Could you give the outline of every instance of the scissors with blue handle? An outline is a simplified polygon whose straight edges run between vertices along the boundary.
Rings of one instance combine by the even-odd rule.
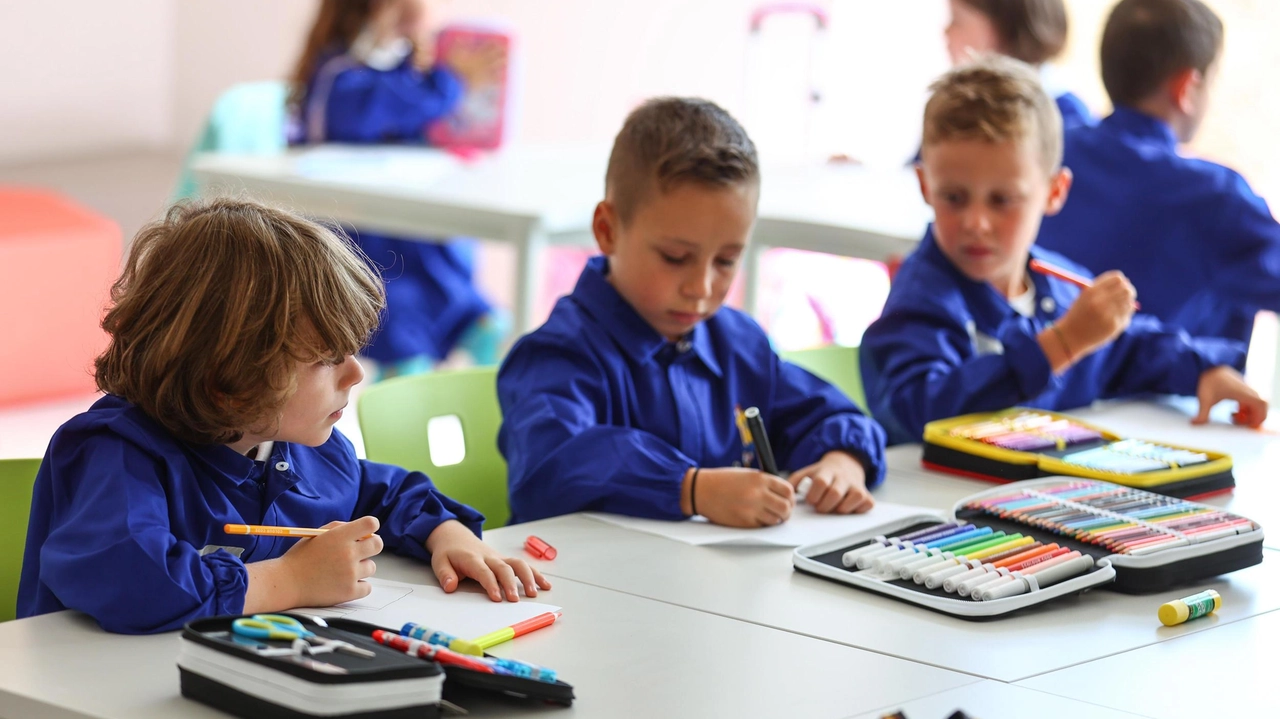
[[[310,644],[319,646],[329,651],[340,651],[359,656],[370,658],[376,656],[373,651],[358,647],[348,642],[321,637],[307,629],[297,620],[288,616],[269,614],[260,614],[247,618],[236,619],[232,624],[233,632],[239,635],[255,639],[278,640],[303,640]]]

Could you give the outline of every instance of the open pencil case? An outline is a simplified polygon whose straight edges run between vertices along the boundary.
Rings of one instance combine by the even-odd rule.
[[[487,674],[452,666],[446,669],[438,663],[412,656],[372,640],[374,629],[395,630],[337,618],[316,625],[314,617],[288,613],[321,638],[342,641],[371,653],[373,657],[337,652],[300,654],[283,651],[291,646],[291,641],[247,639],[232,632],[232,624],[239,616],[212,617],[187,623],[181,634],[178,662],[182,695],[245,719],[301,719],[313,717],[339,717],[343,719],[429,719],[441,715],[442,698],[454,691],[491,691],[514,697],[568,706],[573,700],[573,687],[561,681],[548,683],[517,676]]]
[[[1235,484],[1230,456],[1223,453],[1151,441],[1121,437],[1102,428],[1062,414],[1045,410],[1016,407],[996,412],[972,414],[929,422],[924,429],[922,464],[928,468],[996,482],[1007,482],[1057,475],[1074,476],[1107,481],[1177,497],[1198,498],[1231,491]]]
[[[950,514],[924,512],[855,534],[797,548],[793,554],[794,569],[963,618],[988,619],[1101,586],[1130,594],[1153,592],[1242,569],[1262,562],[1263,529],[1255,522],[1214,507],[1106,482],[1068,477],[1053,477],[1004,485],[961,499]]]

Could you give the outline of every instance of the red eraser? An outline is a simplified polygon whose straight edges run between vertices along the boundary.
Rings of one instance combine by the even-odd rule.
[[[557,550],[538,537],[530,535],[525,541],[524,548],[536,558],[548,560],[553,560],[557,555]]]

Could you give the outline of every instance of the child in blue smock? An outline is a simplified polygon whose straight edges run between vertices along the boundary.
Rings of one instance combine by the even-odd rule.
[[[1237,172],[1217,164],[1180,155],[1177,144],[1191,141],[1205,113],[1223,42],[1223,26],[1212,10],[1196,0],[1123,0],[1112,10],[1102,39],[1102,78],[1116,110],[1096,127],[1067,132],[1064,159],[1076,179],[1071,200],[1056,217],[1045,220],[1038,242],[1096,271],[1120,269],[1133,281],[1146,311],[1195,335],[1223,337],[1248,343],[1258,309],[1280,311],[1280,227],[1267,205]]]
[[[884,476],[883,431],[836,388],[778,357],[760,327],[743,313],[721,306],[737,272],[755,217],[760,178],[755,149],[742,127],[718,106],[703,100],[668,98],[649,101],[631,114],[615,141],[606,176],[605,199],[596,206],[592,228],[603,256],[590,259],[572,294],[559,300],[545,325],[518,341],[501,367],[497,385],[504,418],[498,444],[507,461],[513,522],[588,510],[674,520],[700,515],[719,524],[749,527],[773,525],[786,520],[794,509],[796,485],[809,477],[808,501],[818,512],[857,512],[873,506],[867,490]],[[759,407],[780,469],[791,470],[788,479],[760,472],[735,418],[736,408]]]
[[[504,559],[479,539],[483,516],[439,492],[424,474],[358,459],[350,442],[333,428],[363,372],[353,356],[376,324],[383,302],[382,282],[346,241],[320,225],[260,205],[223,200],[196,206],[178,206],[138,234],[103,323],[111,342],[96,362],[96,381],[106,395],[60,428],[50,443],[35,483],[17,603],[20,618],[71,608],[89,614],[107,630],[135,634],[171,630],[202,616],[265,612],[341,603],[368,595],[375,557],[384,547],[430,563],[444,591],[453,592],[463,577],[476,578],[494,601],[516,601],[520,583],[530,597],[549,584],[520,559]],[[331,528],[322,536],[304,540],[225,534],[225,523]]]
[[[927,421],[1018,405],[1057,410],[1087,405],[1097,399],[1155,392],[1199,396],[1200,410],[1195,422],[1207,422],[1209,407],[1226,398],[1241,403],[1237,421],[1256,426],[1266,418],[1267,406],[1231,366],[1241,360],[1243,348],[1237,341],[1191,338],[1183,332],[1164,328],[1156,318],[1134,314],[1135,291],[1121,272],[1100,275],[1089,290],[1027,269],[1031,257],[1089,276],[1059,255],[1032,247],[1042,216],[1058,211],[1066,201],[1072,175],[1061,164],[1061,125],[1058,111],[1028,66],[1012,59],[993,56],[951,71],[935,84],[925,110],[923,160],[918,170],[923,197],[934,208],[936,220],[917,250],[903,264],[894,281],[882,315],[865,333],[861,349],[863,379],[871,412],[886,428],[891,442],[919,441]]]
[[[458,47],[443,64],[432,64],[431,45],[425,34],[425,0],[323,0],[294,77],[297,120],[293,143],[422,143],[428,126],[449,114],[459,104],[466,87],[497,71],[505,60],[500,50]],[[466,348],[480,364],[496,363],[498,347],[507,329],[473,283],[473,243],[469,241],[435,242],[394,238],[356,229],[353,237],[387,279],[387,307],[382,324],[362,354],[378,362],[380,377],[425,371],[458,346]]]

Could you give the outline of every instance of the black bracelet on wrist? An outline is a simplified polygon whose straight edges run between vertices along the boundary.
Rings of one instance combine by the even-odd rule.
[[[701,468],[695,467],[690,484],[690,494],[691,516],[697,516],[698,512],[696,506],[696,482]]]

